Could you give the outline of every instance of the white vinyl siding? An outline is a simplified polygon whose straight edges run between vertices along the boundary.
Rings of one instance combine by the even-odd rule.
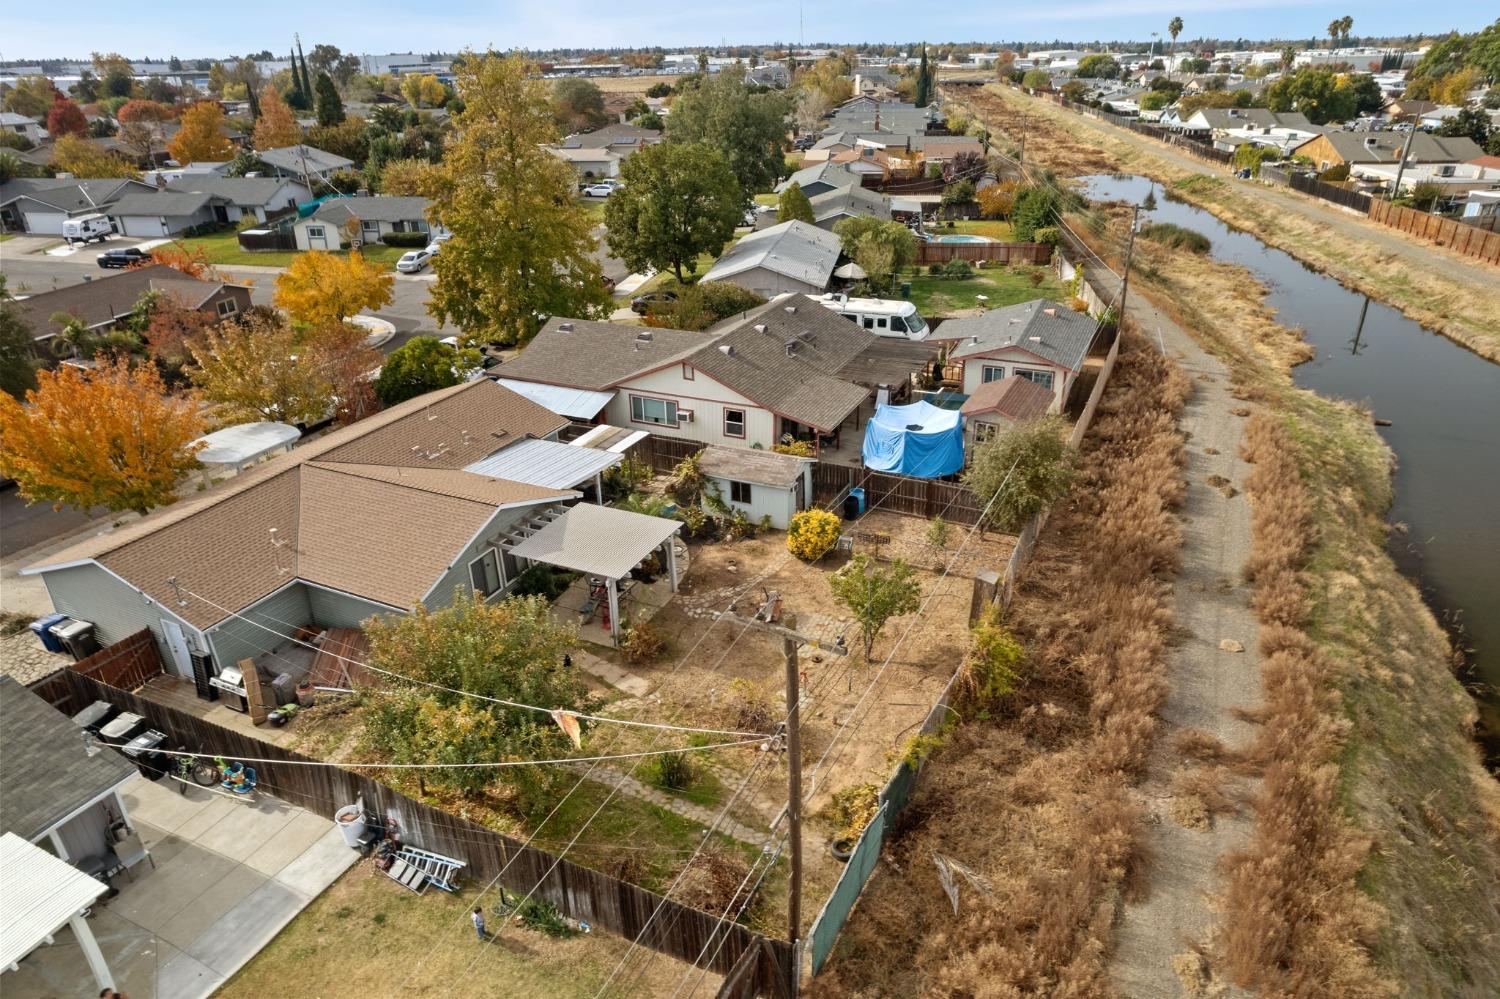
[[[1002,380],[1006,377],[1004,366],[986,364],[983,366],[981,382],[983,383]]]
[[[615,397],[605,408],[604,420],[618,426],[632,426],[679,438],[738,447],[758,446],[768,450],[776,444],[776,419],[771,412],[700,371],[690,380],[683,377],[682,365],[674,363],[659,370],[645,374],[619,385]],[[632,416],[632,396],[673,400],[680,411],[693,411],[693,422],[680,422],[677,427],[641,422]],[[733,437],[726,435],[726,409],[743,413],[744,437]]]

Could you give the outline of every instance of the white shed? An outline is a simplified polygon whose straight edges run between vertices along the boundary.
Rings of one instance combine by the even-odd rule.
[[[699,453],[700,470],[720,499],[733,509],[742,511],[749,520],[757,523],[769,516],[772,527],[785,530],[793,514],[809,507],[813,492],[812,471],[814,460],[771,451],[711,445]]]

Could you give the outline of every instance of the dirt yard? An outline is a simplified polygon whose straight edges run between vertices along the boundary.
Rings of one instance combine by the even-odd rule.
[[[592,79],[604,94],[622,94],[643,95],[649,89],[660,82],[672,86],[682,77],[674,75],[651,75],[628,77],[598,77]]]

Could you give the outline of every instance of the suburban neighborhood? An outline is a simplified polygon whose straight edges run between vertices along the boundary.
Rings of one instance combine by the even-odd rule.
[[[258,11],[117,13],[63,25],[18,15],[0,71],[0,986],[5,997],[516,996],[1408,996],[1500,994],[1500,559],[1500,436],[1500,22],[1481,12],[1258,2],[1207,10],[797,11],[793,43],[717,7],[568,24],[565,12],[520,12],[504,46],[470,41],[491,15],[467,7],[424,20],[379,8],[354,19],[273,3]]]

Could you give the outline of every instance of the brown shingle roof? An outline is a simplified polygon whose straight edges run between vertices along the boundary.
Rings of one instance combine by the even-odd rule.
[[[179,299],[189,308],[198,308],[226,285],[219,282],[197,280],[169,266],[158,264],[124,271],[115,275],[34,295],[14,303],[21,314],[23,322],[36,338],[55,334],[60,326],[50,320],[53,315],[62,312],[77,316],[91,328],[104,325],[132,314],[142,294],[151,290],[163,291]]]
[[[982,384],[965,402],[960,411],[964,417],[987,413],[995,413],[1015,421],[1023,421],[1045,415],[1052,403],[1054,397],[1052,391],[1033,382],[1015,375]]]
[[[548,321],[519,357],[505,363],[498,372],[503,377],[597,391],[606,390],[637,374],[691,353],[706,341],[705,334],[658,328],[644,330],[640,327],[578,319],[554,318]],[[640,339],[642,332],[650,332],[650,341]]]

